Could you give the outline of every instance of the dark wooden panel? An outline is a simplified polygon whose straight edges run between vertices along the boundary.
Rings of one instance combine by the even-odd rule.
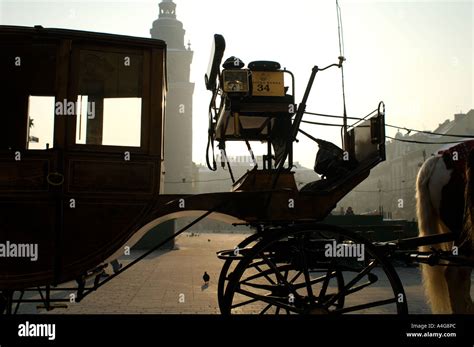
[[[131,163],[124,161],[99,161],[71,160],[69,163],[69,192],[109,193],[152,194],[154,186],[154,181],[155,163],[139,163],[135,162]]]
[[[49,167],[49,160],[26,160],[16,161],[11,160],[10,162],[0,161],[0,193],[3,191],[48,191],[48,185],[46,179]]]
[[[8,243],[18,245],[37,245],[37,259],[33,261],[27,257],[8,257],[0,256],[0,287],[21,286],[21,283],[26,283],[30,286],[36,283],[52,281],[53,275],[55,223],[54,217],[55,211],[55,204],[51,201],[20,201],[0,201],[0,241],[2,248]]]
[[[133,227],[146,211],[147,204],[138,204],[103,202],[83,202],[78,198],[76,208],[72,209],[65,205],[64,214],[64,231],[62,237],[61,257],[62,269],[62,278],[66,280],[97,265],[121,245],[116,243],[124,238],[124,235],[128,235]]]
[[[24,150],[27,142],[27,130],[28,117],[26,116],[28,113],[28,96],[27,92],[21,93],[11,90],[0,92],[0,106],[1,104],[0,116],[2,121],[0,128],[0,150]],[[4,82],[2,77],[2,84],[9,82]]]

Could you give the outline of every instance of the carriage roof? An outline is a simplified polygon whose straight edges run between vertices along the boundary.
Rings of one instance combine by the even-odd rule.
[[[115,34],[86,31],[55,28],[44,28],[41,26],[29,27],[0,25],[0,35],[2,38],[11,36],[27,38],[29,37],[45,39],[65,39],[88,42],[93,41],[105,41],[110,43],[133,45],[144,47],[166,49],[166,43],[162,40],[148,38],[136,37]]]

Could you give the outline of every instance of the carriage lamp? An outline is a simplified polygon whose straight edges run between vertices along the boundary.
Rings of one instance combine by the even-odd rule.
[[[222,74],[223,84],[223,88],[224,92],[229,93],[249,93],[249,87],[248,70],[223,70]]]

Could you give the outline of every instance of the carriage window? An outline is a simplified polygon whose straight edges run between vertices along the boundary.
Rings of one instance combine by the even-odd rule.
[[[76,144],[84,144],[136,147],[140,147],[141,141],[142,97],[142,56],[138,55],[82,50],[80,56],[79,93],[77,101],[76,124]]]
[[[54,135],[54,124],[55,98],[52,96],[29,96],[28,104],[27,143],[27,149],[33,150],[36,149],[48,149],[53,147]]]
[[[54,97],[56,93],[56,70],[57,48],[56,43],[39,42],[39,40],[18,40],[19,42],[8,40],[1,40],[0,47],[0,80],[3,86],[0,100],[2,121],[0,127],[0,150],[9,150],[13,148],[19,149],[42,150],[53,147],[54,119]]]
[[[102,118],[100,122],[101,128],[96,131],[97,129],[95,116],[97,111],[95,103],[90,103],[88,95],[80,95],[77,102],[78,108],[76,123],[76,144],[97,144],[115,146],[119,146],[140,147],[141,129],[141,98],[105,98],[103,101],[103,108],[101,111]]]

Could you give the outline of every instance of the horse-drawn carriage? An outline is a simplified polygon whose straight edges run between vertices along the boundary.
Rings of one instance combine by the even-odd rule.
[[[218,257],[225,260],[218,284],[219,305],[222,313],[331,313],[364,312],[382,308],[383,312],[407,313],[407,301],[399,278],[390,261],[397,257],[411,261],[435,263],[453,258],[449,253],[417,253],[416,246],[447,241],[444,235],[374,244],[354,232],[333,226],[320,224],[342,198],[369,175],[370,170],[385,159],[384,104],[353,125],[342,129],[343,149],[316,138],[300,129],[310,91],[317,73],[333,67],[341,68],[344,58],[324,68],[314,67],[301,103],[295,104],[294,76],[274,61],[255,61],[246,66],[239,58],[231,57],[222,64],[226,41],[217,34],[205,87],[212,92],[209,114],[209,150],[217,143],[222,161],[232,175],[233,183],[230,192],[193,195],[162,195],[166,88],[166,45],[163,41],[104,34],[43,28],[0,27],[1,104],[3,124],[0,130],[0,310],[11,314],[23,302],[41,301],[49,309],[56,302],[70,301],[70,297],[58,299],[50,295],[57,291],[72,293],[77,302],[113,278],[101,276],[107,263],[120,256],[150,230],[167,220],[192,216],[197,218],[171,237],[177,236],[206,217],[248,226],[256,232],[232,250],[219,252]],[[314,168],[322,177],[298,190],[293,173],[293,144],[300,133],[317,142],[320,148]],[[251,141],[259,141],[268,144],[262,169],[258,165],[236,180],[225,154],[227,141],[243,141],[252,157]],[[167,239],[118,272],[123,272],[165,243]],[[38,299],[24,299],[24,293],[35,290],[41,295]],[[380,282],[389,283],[389,291],[377,290]],[[216,169],[214,155],[208,161],[209,169]]]

